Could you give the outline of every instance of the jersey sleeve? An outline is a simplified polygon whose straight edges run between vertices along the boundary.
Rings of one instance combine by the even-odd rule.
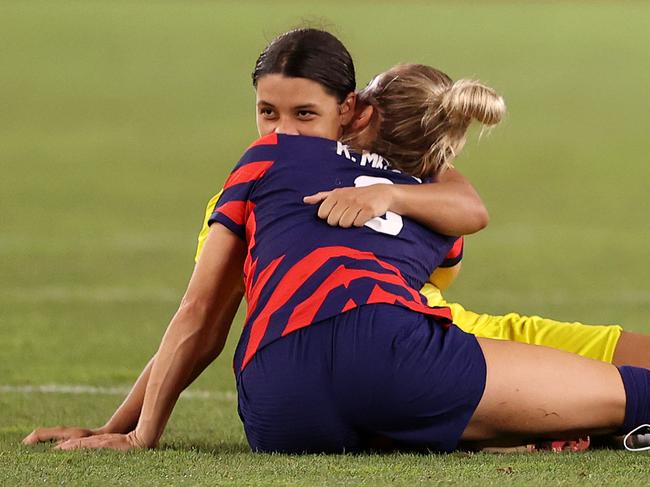
[[[443,261],[439,266],[445,268],[454,266],[461,262],[463,257],[464,245],[464,237],[461,236],[457,239],[449,252]]]
[[[253,190],[257,182],[261,180],[274,162],[275,154],[274,148],[277,144],[277,134],[270,134],[253,143],[239,161],[226,181],[221,195],[218,199],[208,220],[208,227],[216,222],[220,223],[244,240],[246,240],[246,222],[251,209],[251,201]]]

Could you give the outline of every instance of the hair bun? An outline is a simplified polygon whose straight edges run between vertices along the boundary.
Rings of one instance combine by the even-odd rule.
[[[475,80],[470,80],[462,79],[457,81],[446,90],[442,98],[442,107],[450,118],[459,118],[469,123],[472,119],[486,125],[495,125],[500,122],[506,110],[505,101],[491,88],[486,86]]]

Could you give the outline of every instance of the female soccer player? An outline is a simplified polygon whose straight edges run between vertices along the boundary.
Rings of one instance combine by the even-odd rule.
[[[633,365],[650,369],[650,336],[624,331],[618,324],[609,326],[562,322],[536,316],[522,316],[514,312],[499,317],[466,310],[461,304],[445,302],[441,293],[453,280],[460,269],[463,241],[459,239],[449,258],[441,264],[421,290],[431,306],[448,306],[452,311],[454,322],[463,330],[481,337],[511,340],[555,348],[617,365]],[[342,213],[355,214],[356,223],[363,223],[390,210],[412,218],[433,230],[448,235],[462,235],[478,231],[487,224],[487,212],[475,191],[456,169],[444,171],[438,176],[436,184],[416,188],[400,185],[378,185],[362,188],[350,188],[307,200],[314,203],[321,203],[320,197],[326,197],[319,208],[319,216],[333,225],[347,226],[351,223],[341,218]],[[269,57],[282,56],[291,61],[286,70],[290,77],[305,77],[316,81],[331,90],[336,87],[336,95],[343,110],[347,110],[355,84],[352,59],[339,41],[329,34],[313,29],[299,29],[284,34],[273,41],[260,57],[259,62],[264,62]],[[280,81],[263,97],[258,96],[258,129],[261,135],[275,131],[297,134],[320,135],[312,126],[319,115],[300,106],[294,94]],[[208,221],[220,194],[219,193],[208,202],[196,256],[198,259],[209,230]],[[321,68],[306,70],[304,64],[296,61],[307,54],[319,58]],[[391,103],[390,111],[398,118],[403,100],[383,100]],[[332,57],[325,50],[319,51],[315,46],[326,46]],[[264,103],[272,97],[276,104]]]
[[[224,319],[243,270],[250,313],[235,359],[241,413],[252,448],[262,451],[337,451],[362,449],[368,436],[380,435],[409,444],[449,452],[462,436],[467,441],[491,441],[582,432],[608,432],[630,428],[650,419],[650,371],[628,367],[621,368],[554,350],[510,342],[478,339],[450,325],[444,309],[427,308],[416,291],[452,245],[449,238],[429,233],[409,219],[388,212],[387,218],[353,229],[330,228],[316,218],[315,210],[303,203],[301,196],[347,185],[375,182],[417,184],[416,180],[383,164],[377,155],[366,155],[365,161],[378,161],[375,168],[362,167],[364,156],[334,141],[341,133],[333,122],[341,117],[340,103],[318,83],[304,78],[288,78],[267,66],[256,77],[258,96],[280,80],[312,101],[312,106],[323,110],[324,139],[271,134],[252,146],[234,170],[212,217],[212,228],[185,295],[144,380],[144,401],[117,411],[124,426],[136,418],[137,425],[126,434],[101,435],[62,443],[59,448],[106,447],[122,449],[156,446],[178,395],[220,352],[231,322]],[[352,146],[364,148],[391,141],[385,137],[391,121],[379,100],[418,92],[429,97],[424,120],[419,106],[415,112],[399,114],[402,120],[418,120],[409,126],[411,144],[397,150],[411,150],[414,158],[403,163],[426,161],[422,174],[433,175],[459,151],[469,119],[498,122],[503,105],[492,91],[474,83],[452,83],[444,74],[421,67],[404,66],[381,77],[361,98],[365,101],[354,114]],[[28,438],[28,443],[56,434],[36,432]],[[315,172],[312,165],[323,162]]]

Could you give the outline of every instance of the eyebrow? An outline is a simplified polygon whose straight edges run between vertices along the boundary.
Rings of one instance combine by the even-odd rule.
[[[316,109],[318,105],[311,103],[309,104],[305,104],[292,107],[293,109],[297,110]],[[263,106],[265,105],[269,106],[274,107],[273,103],[269,102],[265,100],[260,100],[257,102],[257,106]]]
[[[315,104],[303,104],[305,105],[300,105],[293,108],[298,110],[305,109],[313,109],[317,108],[317,105]]]

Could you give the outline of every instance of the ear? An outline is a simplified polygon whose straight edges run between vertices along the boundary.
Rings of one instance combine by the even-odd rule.
[[[354,92],[349,94],[343,102],[339,106],[339,114],[342,127],[348,125],[353,119],[356,107],[357,100],[357,96]]]
[[[359,132],[367,127],[370,123],[374,112],[374,107],[369,104],[364,107],[356,112],[355,115],[351,121],[350,127],[349,127],[351,131]]]

